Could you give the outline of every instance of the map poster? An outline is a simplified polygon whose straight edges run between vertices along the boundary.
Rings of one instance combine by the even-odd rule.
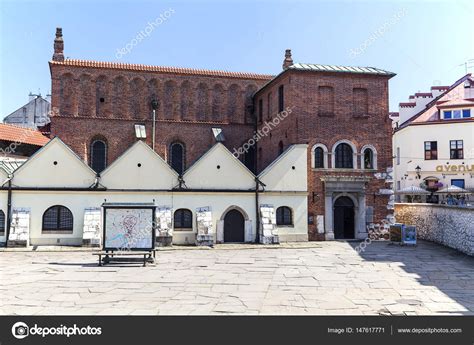
[[[154,208],[126,208],[128,207],[114,208],[104,207],[104,250],[149,250],[154,248]]]

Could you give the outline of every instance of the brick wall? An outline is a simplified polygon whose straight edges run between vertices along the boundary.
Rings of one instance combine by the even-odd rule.
[[[326,175],[368,176],[373,178],[366,186],[366,204],[374,207],[374,222],[379,222],[390,213],[387,209],[388,195],[379,195],[379,189],[391,187],[384,182],[373,177],[375,172],[386,172],[387,167],[392,167],[391,126],[388,116],[388,81],[386,77],[349,74],[331,74],[290,71],[275,80],[264,90],[259,92],[254,100],[256,105],[262,98],[264,107],[264,119],[269,120],[276,115],[278,86],[285,85],[285,106],[293,109],[291,114],[258,143],[260,156],[257,164],[260,171],[279,155],[278,143],[283,140],[284,147],[296,143],[305,143],[309,144],[308,155],[308,213],[316,218],[316,215],[324,215],[324,186],[320,178]],[[348,140],[355,146],[357,153],[357,170],[332,169],[330,152],[338,140]],[[329,169],[311,169],[311,148],[316,144],[324,144],[328,150]],[[377,170],[361,171],[361,149],[366,145],[372,145],[377,150]],[[316,224],[309,225],[309,238],[314,240],[323,239],[321,235],[317,234]],[[267,119],[268,106],[266,100],[271,93],[272,115]],[[260,128],[265,124],[259,124]]]
[[[89,161],[89,145],[94,138],[101,138],[108,143],[108,160],[109,164],[128,148],[135,140],[134,124],[142,123],[146,125],[147,133],[147,143],[151,144],[152,113],[151,100],[156,99],[160,102],[157,112],[156,151],[166,160],[167,148],[172,141],[182,141],[186,146],[186,164],[189,165],[208,150],[215,142],[211,131],[211,127],[222,127],[226,138],[225,144],[231,151],[239,146],[252,135],[253,128],[252,97],[255,91],[267,81],[265,75],[255,79],[249,78],[209,76],[203,75],[187,75],[180,73],[169,73],[86,67],[51,64],[52,84],[52,106],[54,115],[51,122],[51,135],[58,136],[76,152],[84,161]]]

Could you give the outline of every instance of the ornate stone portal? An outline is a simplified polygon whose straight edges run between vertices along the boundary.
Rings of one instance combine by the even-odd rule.
[[[326,240],[335,240],[334,227],[335,222],[334,215],[334,204],[338,198],[344,196],[350,198],[354,205],[354,239],[364,239],[367,237],[366,220],[366,184],[370,181],[371,177],[355,176],[325,176],[320,178],[324,182],[325,188],[325,234]]]

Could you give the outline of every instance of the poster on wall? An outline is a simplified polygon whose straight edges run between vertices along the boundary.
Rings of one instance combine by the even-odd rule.
[[[403,228],[403,239],[402,237],[403,244],[410,245],[416,245],[416,228],[417,227],[408,225]]]
[[[156,207],[149,204],[103,204],[104,214],[104,250],[150,250],[154,249],[155,243],[155,221],[154,223]]]

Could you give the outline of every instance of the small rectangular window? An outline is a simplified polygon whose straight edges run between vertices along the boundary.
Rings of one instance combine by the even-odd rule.
[[[437,142],[435,141],[427,141],[424,143],[425,159],[426,160],[437,160]]]
[[[461,110],[454,110],[453,113],[453,117],[454,119],[458,119],[461,118]]]
[[[450,159],[463,159],[463,140],[451,140],[450,143]]]
[[[450,111],[444,111],[444,119],[451,119],[452,117],[452,112]]]
[[[471,110],[469,109],[463,109],[462,112],[462,117],[465,118],[470,118],[471,116]]]
[[[261,99],[259,99],[259,106],[258,110],[259,114],[259,122],[262,123],[263,121],[263,100]]]
[[[135,124],[135,132],[136,138],[141,139],[146,139],[146,132],[145,125],[137,124]]]

